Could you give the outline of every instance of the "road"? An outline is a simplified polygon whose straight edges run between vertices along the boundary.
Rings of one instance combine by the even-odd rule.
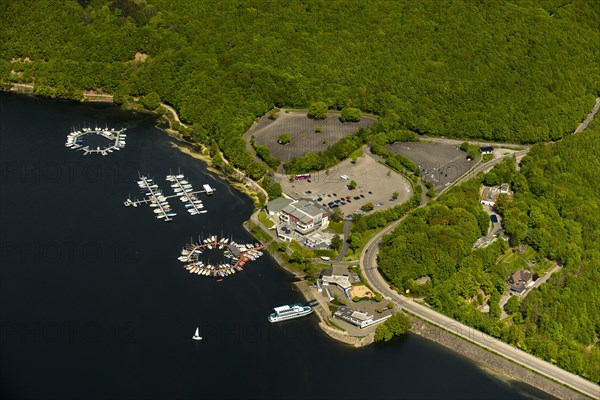
[[[487,146],[507,148],[518,149],[525,149],[531,147],[528,145],[514,143],[510,143],[488,142],[477,140],[472,140],[468,139],[464,140],[455,139],[451,139],[436,137],[432,137],[424,135],[419,135],[419,139],[425,142],[430,142],[446,144],[455,146],[459,147],[462,143],[466,142],[472,145],[483,147]]]
[[[420,318],[455,334],[463,338],[556,381],[594,398],[600,398],[600,386],[594,383],[559,368],[551,364],[503,342],[471,327],[465,325],[427,307],[417,303],[393,290],[380,274],[377,268],[377,253],[383,236],[388,234],[408,216],[408,214],[399,220],[392,223],[378,233],[368,242],[360,256],[360,266],[363,276],[374,289],[382,294],[385,298]],[[473,177],[480,172],[491,168],[496,164],[502,161],[504,156],[486,163],[480,164],[456,182]],[[427,202],[422,202],[419,208],[424,206]],[[521,151],[525,154],[529,149]]]
[[[574,133],[578,133],[581,132],[586,129],[589,124],[593,119],[596,113],[599,111],[600,107],[600,97],[596,99],[596,101],[595,105],[592,110],[588,115],[586,119],[577,127]]]
[[[363,275],[374,289],[378,291],[388,300],[405,309],[416,316],[466,339],[478,345],[563,384],[594,398],[600,398],[600,386],[561,369],[549,363],[500,341],[473,328],[460,323],[412,300],[392,290],[377,269],[376,255],[383,234],[389,233],[401,220],[391,225],[382,231],[382,234],[372,238],[361,255],[360,264]]]

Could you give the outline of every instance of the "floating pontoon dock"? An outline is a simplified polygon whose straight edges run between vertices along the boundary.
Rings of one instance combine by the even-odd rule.
[[[203,190],[194,191],[191,184],[187,182],[183,174],[173,175],[169,174],[166,178],[167,182],[171,182],[171,187],[176,193],[172,195],[165,196],[152,179],[144,176],[139,176],[138,184],[143,194],[148,197],[141,199],[132,199],[129,197],[122,203],[127,207],[131,206],[136,207],[142,204],[147,204],[154,208],[158,218],[164,218],[164,221],[172,221],[171,217],[176,215],[171,209],[167,199],[179,198],[184,204],[188,212],[192,215],[203,214],[207,212],[204,208],[202,201],[197,198],[196,195],[202,193],[212,194],[215,190],[208,185],[203,185]]]
[[[255,260],[264,254],[261,250],[265,247],[259,244],[240,244],[225,238],[220,239],[215,235],[208,238],[194,242],[184,246],[178,259],[186,265],[183,267],[191,273],[211,277],[220,278],[234,274],[243,270],[243,267],[247,262]],[[224,251],[224,255],[229,261],[217,264],[206,264],[200,260],[202,252],[206,249],[220,249]]]
[[[82,130],[74,130],[67,135],[67,140],[65,146],[78,151],[83,151],[85,155],[96,153],[105,156],[115,150],[119,150],[125,146],[126,142],[125,143],[126,136],[123,132],[127,129],[124,128],[119,130],[104,128],[105,129],[95,128],[82,128]],[[112,145],[107,147],[98,147],[95,149],[90,149],[89,146],[84,146],[84,142],[83,137],[87,135],[91,135],[94,134],[102,136],[109,140],[114,141]]]

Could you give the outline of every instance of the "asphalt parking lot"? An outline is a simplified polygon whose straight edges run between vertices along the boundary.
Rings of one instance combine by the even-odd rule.
[[[257,144],[267,146],[272,155],[283,162],[287,162],[308,152],[316,153],[325,150],[336,142],[360,129],[371,126],[375,120],[364,117],[358,122],[341,122],[339,114],[332,114],[321,120],[309,119],[306,112],[286,112],[282,110],[277,115],[277,119],[273,120],[263,117],[256,126],[245,135],[248,141],[250,135],[254,135]],[[284,133],[289,133],[292,139],[290,143],[283,145],[278,143],[278,137]],[[316,132],[318,127],[321,132]]]
[[[412,187],[409,181],[401,175],[379,163],[367,154],[358,158],[356,164],[352,164],[351,160],[345,160],[337,166],[328,170],[311,174],[310,180],[299,180],[289,181],[289,176],[279,176],[279,182],[281,183],[283,192],[294,199],[305,198],[313,199],[331,211],[338,206],[342,211],[344,216],[357,212],[365,204],[369,202],[373,203],[375,211],[395,206],[409,199],[413,193]],[[347,189],[347,185],[353,180],[358,184],[354,190]],[[391,200],[394,192],[400,194],[396,200]]]
[[[468,171],[474,165],[474,161],[468,161],[465,152],[455,145],[439,143],[415,142],[398,142],[385,147],[396,154],[400,154],[410,159],[418,165],[421,170],[421,177],[433,183],[435,188],[438,192],[448,186]]]

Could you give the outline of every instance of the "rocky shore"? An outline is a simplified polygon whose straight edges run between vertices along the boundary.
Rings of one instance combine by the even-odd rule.
[[[421,320],[413,317],[412,332],[446,347],[470,359],[484,368],[516,380],[521,381],[560,399],[589,399],[588,397],[567,387],[538,374],[507,359],[480,347],[470,342],[451,333]]]

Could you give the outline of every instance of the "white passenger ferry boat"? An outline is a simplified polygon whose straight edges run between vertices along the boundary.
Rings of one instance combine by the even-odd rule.
[[[313,311],[312,307],[305,305],[293,304],[291,305],[287,305],[276,307],[273,309],[275,312],[269,315],[268,319],[271,323],[305,316],[311,314]]]

